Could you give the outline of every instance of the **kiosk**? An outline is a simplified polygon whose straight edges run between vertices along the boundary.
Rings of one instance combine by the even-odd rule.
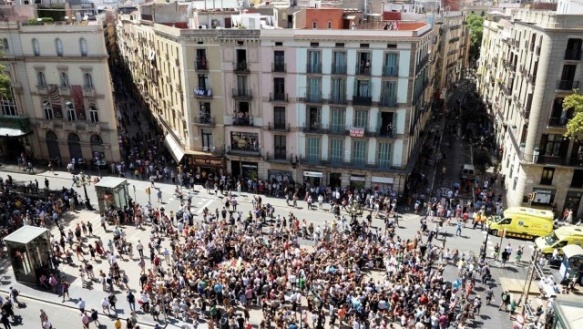
[[[50,259],[52,249],[50,245],[50,234],[48,229],[32,226],[25,225],[16,231],[5,237],[4,240],[15,276],[15,279],[20,282],[32,284],[37,284],[40,276],[50,270]]]
[[[98,200],[98,208],[100,212],[104,212],[111,208],[122,209],[130,204],[129,200],[130,200],[128,189],[128,184],[126,179],[111,177],[105,177],[95,184],[96,193]]]
[[[563,247],[562,250],[564,254],[562,262],[560,267],[560,271],[561,279],[565,279],[567,276],[570,278],[576,277],[577,282],[581,283],[581,276],[583,268],[583,249],[581,246],[574,244],[570,244]]]

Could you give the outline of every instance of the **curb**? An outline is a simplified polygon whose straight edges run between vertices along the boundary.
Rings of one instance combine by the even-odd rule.
[[[50,304],[57,306],[66,307],[75,310],[79,309],[74,305],[62,303],[55,302],[43,299],[38,297],[32,296],[25,294],[19,294],[19,297],[22,298]],[[138,320],[138,324],[154,328],[156,324],[154,323],[143,321]],[[102,312],[98,312],[100,316],[106,317],[111,319],[111,316],[107,314]],[[0,292],[3,293],[9,294],[9,291],[3,288],[0,288]],[[127,317],[123,317],[117,316],[117,318],[124,320],[128,319]],[[168,325],[168,323],[165,323],[162,328],[166,328]]]

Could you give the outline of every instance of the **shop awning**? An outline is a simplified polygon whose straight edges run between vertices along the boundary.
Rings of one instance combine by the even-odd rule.
[[[182,148],[172,135],[173,134],[167,134],[164,141],[164,145],[165,145],[172,156],[177,163],[181,161],[184,156],[185,153]]]
[[[0,137],[21,137],[26,135],[30,133],[19,128],[5,127],[0,127]]]

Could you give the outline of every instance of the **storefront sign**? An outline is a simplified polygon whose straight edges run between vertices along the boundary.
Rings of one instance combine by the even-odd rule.
[[[257,169],[258,167],[258,165],[256,164],[242,164],[243,169],[244,168]]]
[[[535,192],[535,196],[533,202],[533,203],[550,204],[552,203],[553,196],[553,192],[555,192],[551,190],[535,189],[532,191]]]
[[[382,177],[372,176],[371,180],[372,180],[373,183],[380,183],[389,184],[393,184],[394,180],[393,178],[387,177]]]
[[[194,158],[193,161],[195,164],[200,165],[206,165],[222,167],[223,165],[223,161],[221,160],[215,160],[198,158]]]
[[[350,181],[355,181],[364,182],[365,180],[365,176],[353,175],[350,176]]]
[[[350,131],[350,136],[353,137],[363,137],[364,135],[364,129],[362,128],[351,128]]]
[[[303,174],[304,177],[312,177],[321,178],[323,177],[323,173],[321,172],[308,171],[304,171]]]

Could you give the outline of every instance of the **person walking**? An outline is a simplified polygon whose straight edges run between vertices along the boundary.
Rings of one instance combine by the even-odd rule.
[[[81,298],[79,298],[78,307],[78,308],[82,314],[86,314],[85,313],[86,302]]]
[[[130,308],[130,310],[135,312],[135,297],[132,292],[128,290],[128,293],[126,299],[128,301]]]
[[[69,298],[70,300],[69,289],[70,285],[69,284],[66,280],[62,280],[61,282],[61,286],[62,292],[61,290],[62,298],[62,302],[64,303],[66,298]]]
[[[459,220],[458,219],[456,226],[456,231],[455,236],[460,236],[461,238],[462,234],[462,222]]]
[[[91,321],[97,324],[98,327],[101,327],[101,324],[98,319],[98,311],[94,309],[91,309]]]
[[[144,257],[144,252],[143,254],[144,247],[139,239],[138,242],[136,246],[137,249],[141,259],[145,258]]]
[[[90,319],[87,313],[83,312],[81,316],[81,319],[83,326],[84,329],[89,329]]]
[[[11,327],[8,313],[3,312],[1,316],[0,321],[4,326],[4,329],[11,329]]]

